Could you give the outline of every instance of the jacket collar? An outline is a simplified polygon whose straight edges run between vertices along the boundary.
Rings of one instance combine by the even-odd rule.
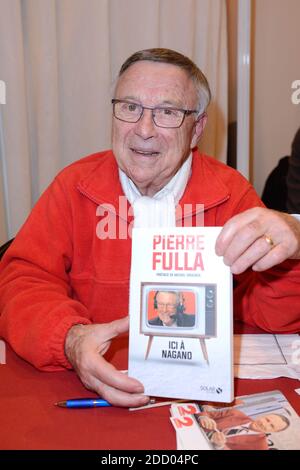
[[[200,153],[196,148],[193,152],[192,173],[186,189],[180,202],[180,206],[187,205],[191,206],[190,213],[184,212],[188,216],[195,212],[195,204],[204,204],[204,210],[217,206],[228,199],[230,195],[230,191],[227,185],[215,174],[213,160]],[[108,151],[103,154],[99,154],[99,163],[93,170],[78,183],[78,189],[83,194],[99,205],[104,204],[112,204],[118,214],[119,212],[119,196],[125,197],[119,178],[118,167],[112,151]]]

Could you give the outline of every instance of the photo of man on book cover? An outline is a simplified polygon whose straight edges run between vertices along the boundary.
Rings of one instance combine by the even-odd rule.
[[[157,326],[176,327],[193,327],[195,324],[195,305],[194,294],[190,292],[182,292],[178,290],[168,290],[170,291],[162,290],[158,290],[156,291],[150,291],[149,298],[148,321],[149,325]]]

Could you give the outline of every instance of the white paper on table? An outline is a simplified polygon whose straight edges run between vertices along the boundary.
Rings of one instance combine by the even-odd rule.
[[[177,428],[178,424],[176,422],[178,418],[171,417],[170,419],[173,426],[176,432],[177,446],[177,450],[211,450],[212,448],[204,432],[202,432],[193,415],[190,415],[189,420],[193,423],[188,425]]]
[[[263,379],[281,377],[287,377],[300,380],[300,336],[295,334],[293,335],[251,334],[245,334],[241,335],[234,335],[234,376],[240,378]]]
[[[179,450],[186,450],[184,446],[182,441],[181,441],[179,433],[176,432],[176,449]]]
[[[172,418],[179,418],[187,414],[188,415],[200,412],[199,404],[193,403],[184,403],[180,404],[174,401],[170,408],[170,413]],[[176,434],[176,445],[177,450],[191,450],[190,443],[186,447],[186,443],[183,438],[184,436],[177,428],[176,424],[171,420],[171,422],[175,430]],[[193,444],[199,446],[199,439]],[[200,441],[202,442],[202,437]]]

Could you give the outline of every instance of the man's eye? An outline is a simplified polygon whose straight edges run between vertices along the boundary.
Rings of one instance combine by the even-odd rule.
[[[175,115],[175,113],[173,109],[165,108],[162,110],[163,114],[168,116],[171,115]]]
[[[179,110],[171,108],[162,108],[160,112],[161,112],[161,115],[166,117],[177,118],[179,117],[181,112]]]
[[[132,103],[130,103],[126,105],[128,111],[132,112],[136,111],[137,107],[137,105]]]

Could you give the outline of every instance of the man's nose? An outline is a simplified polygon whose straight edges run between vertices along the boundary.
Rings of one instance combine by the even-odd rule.
[[[144,109],[142,116],[138,122],[136,123],[135,132],[135,133],[141,137],[145,140],[146,140],[155,136],[157,131],[152,116],[152,110],[148,109]]]

